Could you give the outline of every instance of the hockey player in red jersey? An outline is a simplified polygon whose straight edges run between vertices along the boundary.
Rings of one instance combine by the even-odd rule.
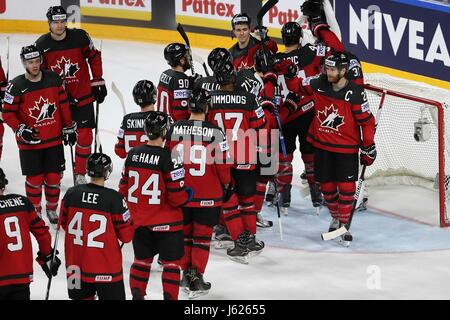
[[[158,86],[158,110],[166,113],[171,116],[174,122],[180,120],[184,120],[189,118],[188,101],[190,92],[194,87],[194,82],[202,76],[196,74],[189,76],[184,73],[188,70],[192,68],[192,60],[190,50],[186,45],[179,43],[170,43],[164,50],[164,55],[165,59],[171,68],[165,71],[161,74]]]
[[[171,300],[178,300],[180,277],[180,260],[183,256],[184,249],[183,226],[183,215],[180,207],[185,205],[193,197],[192,189],[185,187],[183,162],[180,157],[163,148],[163,144],[170,126],[169,116],[162,112],[152,110],[145,121],[145,131],[149,139],[147,144],[138,146],[130,150],[126,159],[119,188],[121,194],[126,197],[135,226],[135,233],[133,244],[135,258],[130,271],[130,286],[134,300],[142,300],[145,296],[152,263],[154,256],[159,253],[159,259],[163,265],[162,280],[164,299]]]
[[[233,63],[237,71],[241,69],[250,69],[254,67],[254,55],[259,48],[261,48],[263,42],[267,49],[275,53],[278,51],[278,47],[275,41],[271,39],[267,36],[267,28],[263,26],[255,26],[255,37],[251,35],[251,18],[245,13],[240,13],[233,17],[231,22],[233,35],[237,38],[238,42],[229,49],[230,52],[233,58]],[[261,33],[263,35],[263,39],[259,39]]]
[[[315,114],[308,135],[308,140],[315,148],[315,178],[321,185],[321,189],[333,219],[330,228],[330,232],[348,223],[353,205],[356,186],[355,182],[358,178],[358,151],[360,150],[360,163],[369,166],[374,162],[377,153],[374,141],[374,134],[375,120],[370,111],[364,88],[347,79],[349,60],[346,54],[337,52],[329,56],[325,61],[325,74],[315,77],[302,80],[298,78],[291,81],[290,86],[313,96],[315,103]],[[345,241],[352,241],[352,235],[348,232],[341,237]]]
[[[235,247],[227,250],[228,256],[233,260],[244,263],[248,263],[249,253],[253,254],[260,253],[264,246],[264,242],[256,240],[256,214],[254,206],[254,196],[256,189],[256,152],[257,140],[256,131],[265,127],[266,121],[263,110],[255,96],[251,94],[236,88],[236,73],[233,65],[228,59],[217,65],[214,72],[221,89],[211,92],[211,108],[208,113],[208,121],[218,126],[225,131],[230,147],[230,155],[234,165],[231,171],[235,186],[236,194],[223,206],[224,218],[232,239],[235,243]]]
[[[144,129],[145,120],[151,111],[155,111],[155,106],[157,95],[156,88],[152,82],[148,80],[140,80],[135,85],[132,92],[135,103],[140,106],[141,110],[138,112],[131,113],[124,116],[119,130],[115,147],[115,153],[121,158],[126,158],[128,151],[135,146],[146,143],[148,139]]]
[[[37,261],[41,266],[48,277],[55,276],[61,263],[59,258],[55,255],[55,261],[50,267],[50,261],[52,256],[51,237],[49,230],[45,223],[37,214],[32,204],[26,197],[16,194],[5,194],[5,186],[9,183],[2,169],[0,169],[0,278],[0,300],[30,300],[30,284],[33,280],[33,260],[32,253],[33,251],[30,233],[35,237],[39,246]]]
[[[126,296],[124,287],[122,267],[122,254],[119,242],[128,243],[133,239],[134,231],[126,202],[118,192],[104,186],[112,171],[112,163],[110,157],[102,153],[93,153],[87,160],[87,174],[91,179],[90,183],[72,187],[66,193],[61,203],[60,214],[60,223],[65,232],[65,257],[69,298],[75,300],[94,300],[97,294],[99,300],[125,300]]]
[[[43,68],[56,72],[64,81],[66,90],[68,94],[71,107],[72,117],[77,124],[78,140],[75,150],[75,184],[86,183],[85,175],[86,171],[86,162],[91,152],[93,137],[92,129],[96,127],[93,102],[102,103],[107,95],[107,90],[103,76],[101,52],[97,50],[87,32],[81,29],[67,29],[67,14],[64,8],[60,6],[53,6],[48,9],[47,16],[50,32],[43,35],[36,41],[36,45],[43,53],[44,60]]]
[[[26,73],[11,80],[5,95],[3,110],[3,117],[5,122],[15,133],[19,151],[22,174],[26,176],[25,188],[27,196],[36,208],[37,213],[41,214],[41,207],[42,187],[44,186],[46,201],[46,208],[48,219],[52,224],[56,224],[58,219],[56,211],[59,201],[61,174],[65,169],[64,151],[62,143],[74,145],[77,139],[76,128],[76,123],[72,121],[69,106],[68,99],[61,80],[57,74],[48,70],[41,71],[42,56],[39,50],[33,45],[22,48],[21,57]]]
[[[7,83],[7,80],[3,68],[2,69],[1,58],[0,61],[0,111],[1,109],[3,104],[3,100],[5,95]],[[0,161],[1,159],[3,147],[3,143],[4,129],[3,118],[2,120],[0,116]]]
[[[189,119],[175,122],[169,131],[167,141],[167,147],[171,150],[178,150],[183,160],[185,171],[185,185],[193,189],[195,196],[183,209],[184,221],[184,255],[182,260],[183,278],[181,286],[189,290],[189,298],[194,298],[201,295],[207,294],[211,287],[211,283],[203,281],[203,275],[205,271],[209,256],[210,244],[213,228],[218,222],[222,204],[223,190],[227,189],[230,182],[230,165],[227,161],[227,155],[229,147],[224,134],[220,128],[206,121],[206,116],[209,108],[210,96],[207,90],[197,89],[191,93],[189,107],[191,115]]]

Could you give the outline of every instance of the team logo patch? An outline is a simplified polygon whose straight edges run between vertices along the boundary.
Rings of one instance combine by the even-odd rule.
[[[332,129],[336,131],[339,131],[339,127],[344,124],[344,117],[340,115],[339,114],[337,109],[332,105],[328,107],[326,107],[324,111],[319,111],[317,115],[318,118],[321,123],[321,127],[328,128]]]
[[[125,211],[127,212],[124,212],[122,216],[123,216],[123,221],[126,222],[131,218],[131,216],[129,210]]]
[[[314,101],[311,101],[301,107],[301,109],[305,112],[314,107]]]
[[[214,200],[204,200],[200,202],[200,206],[203,207],[209,207],[214,206]]]
[[[76,74],[80,69],[78,65],[78,63],[72,63],[70,59],[67,59],[63,56],[59,61],[58,59],[56,65],[52,66],[51,65],[51,70],[56,73],[63,79],[72,78],[76,78]]]
[[[124,135],[124,130],[120,128],[118,132],[118,133],[117,137],[123,139]]]
[[[223,152],[227,151],[228,149],[229,151],[229,146],[227,142],[228,141],[224,141],[220,143],[219,142],[220,150]]]
[[[326,46],[322,45],[323,44],[318,44],[316,47],[316,54],[317,56],[321,56],[321,57],[325,56],[326,52]]]
[[[174,99],[188,99],[190,94],[190,90],[182,89],[184,90],[174,90]]]
[[[110,275],[98,275],[95,277],[95,281],[98,282],[111,282],[112,280],[112,276]]]
[[[4,101],[5,102],[9,104],[12,104],[14,100],[14,96],[10,95],[12,94],[6,93],[5,92]]]
[[[349,69],[351,69],[355,67],[361,68],[361,64],[357,61],[359,60],[353,59],[351,59],[349,65]]]
[[[49,102],[48,99],[44,99],[43,97],[40,97],[39,101],[35,101],[35,105],[34,107],[29,109],[29,116],[35,119],[37,124],[38,123],[46,120],[53,119],[53,116],[56,110],[56,104],[54,103]]]
[[[158,226],[152,227],[152,231],[168,231],[170,230],[170,226],[168,225],[160,225],[162,226]]]
[[[183,179],[185,177],[185,173],[184,168],[182,168],[175,170],[171,171],[171,175],[172,181],[177,181],[175,180]]]
[[[262,107],[260,107],[256,109],[255,112],[257,116],[258,119],[264,116],[264,112]]]
[[[366,103],[361,104],[361,109],[363,112],[367,112],[370,113],[370,107],[368,102],[364,102]]]

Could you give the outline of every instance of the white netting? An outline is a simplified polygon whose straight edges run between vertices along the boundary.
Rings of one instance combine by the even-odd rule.
[[[444,152],[442,156],[445,164],[444,170],[446,182],[443,187],[445,192],[445,208],[449,205],[448,209],[442,211],[441,215],[447,220],[446,211],[450,213],[450,191],[445,190],[450,176],[450,149],[446,146],[450,146],[450,108],[450,94],[448,90],[441,89],[424,84],[393,77],[383,74],[366,74],[365,82],[376,87],[435,101],[441,103],[444,111],[444,131],[438,132],[438,107],[425,103],[402,97],[397,97],[388,93],[385,98],[375,138],[378,154],[375,163],[366,170],[367,185],[392,184],[408,184],[422,186],[439,192],[439,182],[438,178],[439,166],[439,153],[438,144],[440,136],[444,143]],[[426,141],[417,142],[414,138],[414,123],[426,118],[430,122],[431,132],[430,138]],[[382,95],[372,90],[366,90],[372,113],[376,114]]]

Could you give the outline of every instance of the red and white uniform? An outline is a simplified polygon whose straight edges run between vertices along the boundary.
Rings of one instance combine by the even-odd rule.
[[[193,88],[192,79],[184,73],[170,69],[168,69],[161,74],[157,90],[158,93],[157,98],[158,111],[164,112],[172,118],[174,122],[188,119],[190,114],[188,107],[189,96],[191,92],[191,88]]]
[[[237,43],[230,48],[229,50],[233,58],[233,64],[236,70],[253,68],[255,64],[254,60],[254,56],[257,51],[261,48],[261,42],[254,37],[250,36],[249,44],[243,49],[239,48],[239,44]],[[264,44],[266,48],[274,53],[275,53],[279,50],[277,44],[273,39],[266,40]]]
[[[126,158],[127,154],[132,148],[145,143],[148,141],[144,128],[145,120],[149,114],[149,112],[136,112],[125,115],[122,121],[117,137],[117,141],[115,145],[115,153],[122,159]]]

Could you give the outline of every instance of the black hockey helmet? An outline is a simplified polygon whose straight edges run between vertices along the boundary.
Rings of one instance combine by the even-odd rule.
[[[332,67],[336,67],[340,72],[344,67],[348,72],[349,62],[348,55],[343,52],[335,52],[328,56],[325,60],[324,65],[327,66]]]
[[[232,27],[233,31],[236,25],[244,24],[247,24],[249,27],[250,29],[251,25],[251,19],[249,15],[245,13],[240,13],[234,15],[231,22]]]
[[[219,47],[214,49],[209,53],[208,58],[208,64],[210,68],[214,71],[215,67],[220,63],[226,60],[232,61],[232,55],[227,49]]]
[[[256,52],[254,56],[255,67],[256,71],[260,72],[265,73],[272,70],[275,61],[275,57],[273,52],[270,50],[264,50],[261,48],[256,51]]]
[[[303,36],[303,31],[301,25],[297,22],[286,22],[288,23],[284,24],[281,31],[283,44],[288,46],[293,45],[299,44],[300,40]]]
[[[8,179],[7,181],[6,176],[3,170],[0,167],[0,189],[5,189],[5,187],[8,183]]]
[[[42,52],[34,45],[30,45],[28,46],[22,47],[20,55],[22,62],[40,57],[42,58]]]
[[[208,108],[209,108],[210,98],[210,92],[202,88],[195,88],[191,93],[189,99],[189,109],[191,112],[198,113],[206,113]]]
[[[108,155],[101,153],[94,153],[89,156],[87,163],[87,175],[91,177],[108,179],[113,169],[112,159]]]
[[[142,107],[148,105],[155,104],[156,102],[157,96],[157,92],[156,88],[152,82],[148,80],[139,80],[135,85],[132,92],[134,100],[136,104]]]
[[[145,120],[144,128],[147,136],[151,140],[155,140],[160,137],[164,139],[169,129],[171,124],[170,117],[166,113],[159,111],[151,111]]]
[[[220,85],[224,85],[232,83],[234,83],[236,79],[236,74],[233,63],[227,60],[223,62],[218,64],[215,70],[214,69],[216,79],[219,84]]]
[[[47,18],[49,22],[56,21],[66,21],[67,19],[67,13],[65,9],[61,6],[50,6],[46,14]]]
[[[185,57],[189,50],[187,46],[183,44],[179,43],[172,43],[168,45],[167,45],[164,50],[164,57],[168,64],[172,67],[176,67],[179,63],[182,58]]]

